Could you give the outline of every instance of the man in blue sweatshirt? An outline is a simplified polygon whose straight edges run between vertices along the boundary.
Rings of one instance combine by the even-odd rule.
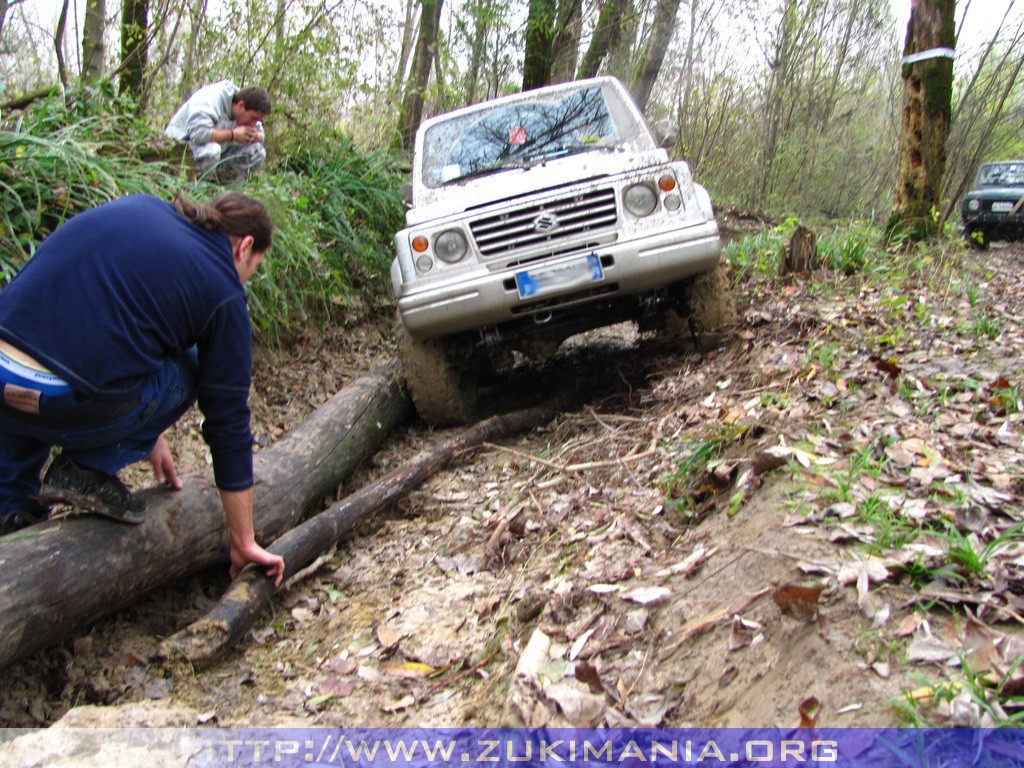
[[[181,488],[163,432],[197,400],[204,415],[203,435],[212,452],[214,475],[230,530],[232,575],[251,562],[266,567],[267,575],[279,585],[285,562],[257,545],[254,538],[252,440],[248,402],[251,373],[251,329],[244,287],[272,243],[272,221],[258,201],[232,192],[199,206],[180,196],[173,205],[146,194],[122,198],[74,216],[43,241],[36,253],[0,295],[0,536],[47,518],[47,502],[59,501],[127,523],[143,522],[144,500],[128,492],[115,473],[124,466],[148,457],[158,481]],[[53,445],[62,449],[39,481]]]

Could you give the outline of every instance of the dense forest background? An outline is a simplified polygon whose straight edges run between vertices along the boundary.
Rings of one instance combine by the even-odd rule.
[[[351,307],[362,300],[358,285],[375,283],[389,261],[389,238],[402,219],[397,190],[415,127],[426,116],[524,88],[598,74],[614,74],[629,86],[651,122],[668,130],[673,156],[687,159],[714,201],[779,215],[845,220],[884,221],[892,198],[900,123],[903,54],[910,0],[344,0],[0,0],[0,194],[5,195],[6,241],[0,243],[4,271],[9,274],[65,213],[95,202],[89,189],[110,187],[98,199],[143,188],[169,194],[188,183],[184,164],[143,170],[160,151],[163,127],[173,111],[196,87],[221,78],[268,87],[276,102],[267,126],[270,161],[255,190],[277,206],[287,251],[309,255],[301,266],[287,265],[304,292],[313,279],[318,301],[302,307]],[[1024,156],[1024,113],[1019,74],[1024,61],[1024,15],[1013,0],[961,0],[956,5],[957,40],[952,110],[940,220],[947,221],[981,160]],[[256,302],[295,304],[286,281],[256,291]],[[263,316],[267,328],[286,324],[285,310]],[[26,156],[41,152],[39,164],[26,170]],[[330,249],[346,254],[332,262]]]

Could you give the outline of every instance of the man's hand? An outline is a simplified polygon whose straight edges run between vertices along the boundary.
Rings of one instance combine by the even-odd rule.
[[[248,145],[262,140],[262,135],[259,130],[252,126],[244,126],[240,125],[232,130],[232,139],[238,143]]]
[[[239,546],[232,545],[230,554],[231,562],[230,576],[233,580],[248,563],[255,563],[260,566],[266,566],[265,574],[268,578],[273,580],[275,588],[279,587],[283,578],[285,566],[283,558],[268,552],[254,542],[250,544]]]
[[[153,467],[155,478],[158,484],[166,484],[178,491],[184,486],[176,473],[173,457],[166,439],[161,435],[157,440],[148,457]]]
[[[266,576],[273,580],[275,588],[280,586],[284,575],[285,565],[283,558],[268,552],[255,542],[253,522],[253,488],[242,491],[220,491],[221,498],[229,528],[231,545],[230,554],[231,565],[230,574],[232,578],[236,577],[243,567],[250,563],[266,567]]]

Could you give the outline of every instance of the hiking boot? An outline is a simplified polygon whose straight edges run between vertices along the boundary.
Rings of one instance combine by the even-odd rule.
[[[144,499],[130,492],[115,475],[109,475],[99,470],[81,467],[62,453],[54,459],[43,478],[39,500],[45,503],[63,503],[71,505],[80,511],[87,511],[129,524],[139,524],[145,519],[146,505]]]
[[[20,511],[16,511],[3,516],[0,520],[0,536],[5,536],[30,526],[47,520],[47,514],[42,512]]]

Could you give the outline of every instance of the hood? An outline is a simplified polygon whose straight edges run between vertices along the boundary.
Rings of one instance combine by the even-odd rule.
[[[982,188],[973,189],[966,194],[965,199],[998,200],[1005,200],[1009,199],[1018,200],[1024,195],[1024,187],[986,187]]]
[[[544,161],[526,168],[514,168],[432,189],[420,186],[416,191],[416,206],[406,212],[407,227],[442,217],[458,214],[467,210],[526,195],[536,194],[559,186],[585,183],[591,180],[667,163],[667,153],[662,148],[640,152],[618,148],[592,151]]]

